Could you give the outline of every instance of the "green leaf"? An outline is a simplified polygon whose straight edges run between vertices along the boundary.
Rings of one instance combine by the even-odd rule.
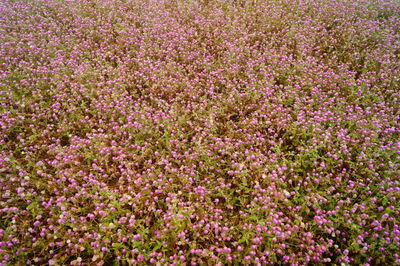
[[[249,242],[249,237],[250,237],[248,233],[244,234],[238,242],[239,244],[244,243],[248,244]]]
[[[388,198],[386,197],[384,197],[382,201],[382,205],[385,205],[383,206],[387,205],[388,201]]]
[[[38,205],[38,202],[36,201],[34,201],[28,205],[26,209],[29,210],[33,209],[34,208]]]
[[[117,250],[118,250],[122,248],[123,246],[123,244],[121,243],[113,243],[112,245],[116,251]]]
[[[162,243],[159,241],[157,241],[154,246],[153,249],[153,251],[155,251],[162,247]]]
[[[250,220],[253,220],[258,222],[259,220],[257,216],[256,215],[252,215],[248,217]]]

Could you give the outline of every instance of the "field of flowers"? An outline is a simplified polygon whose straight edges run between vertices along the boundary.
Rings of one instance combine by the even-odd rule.
[[[227,265],[256,265],[273,264],[296,265],[391,265],[400,264],[400,100],[400,2],[395,0],[34,0],[2,0],[0,7],[0,265]]]

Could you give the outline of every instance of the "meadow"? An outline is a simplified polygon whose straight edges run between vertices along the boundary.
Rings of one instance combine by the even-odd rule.
[[[0,1],[0,265],[339,265],[400,265],[400,1],[394,0],[6,0]]]

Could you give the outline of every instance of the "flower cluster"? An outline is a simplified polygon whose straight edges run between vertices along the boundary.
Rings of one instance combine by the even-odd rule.
[[[170,265],[236,264],[251,265],[277,264],[298,265],[330,263],[359,265],[400,264],[400,126],[400,5],[398,0],[256,0],[97,0],[3,0],[1,4],[0,39],[0,265],[37,265],[147,264]]]

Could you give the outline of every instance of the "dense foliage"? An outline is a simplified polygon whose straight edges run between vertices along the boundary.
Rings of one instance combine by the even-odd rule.
[[[202,0],[2,0],[0,4],[0,148],[0,263],[5,264],[37,265],[148,264],[172,265],[284,263],[294,265],[332,263],[341,264],[400,264],[400,181],[399,101],[400,83],[400,2],[396,0]]]

